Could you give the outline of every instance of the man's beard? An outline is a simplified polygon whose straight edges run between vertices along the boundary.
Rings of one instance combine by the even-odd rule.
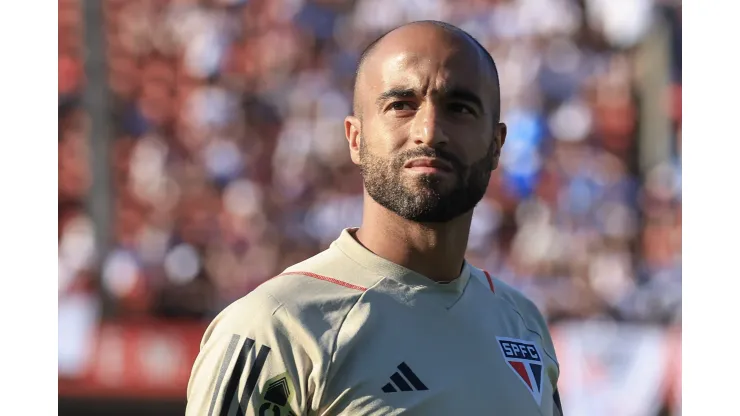
[[[364,185],[368,193],[377,203],[407,220],[423,223],[444,223],[472,210],[485,194],[493,167],[493,157],[496,144],[494,140],[485,156],[468,167],[464,166],[455,156],[445,151],[428,148],[417,148],[402,152],[388,160],[373,154],[366,148],[365,141],[360,140],[360,164]],[[446,189],[442,179],[433,175],[419,175],[404,181],[402,174],[405,162],[420,157],[439,158],[448,162],[453,166],[454,183],[451,189]]]

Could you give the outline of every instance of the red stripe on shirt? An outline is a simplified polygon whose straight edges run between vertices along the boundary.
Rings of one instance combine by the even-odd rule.
[[[367,288],[360,286],[355,285],[333,278],[327,276],[319,275],[314,273],[301,271],[294,272],[283,273],[275,277],[287,275],[302,275],[329,282],[338,285],[363,292],[367,290]]]
[[[532,389],[532,385],[529,378],[528,374],[522,362],[514,361],[509,361],[509,363],[515,371],[519,374],[529,387],[531,389]]]
[[[487,271],[484,270],[484,273],[488,281],[490,289],[493,292],[491,293],[495,293],[494,285],[493,284],[492,279]]]

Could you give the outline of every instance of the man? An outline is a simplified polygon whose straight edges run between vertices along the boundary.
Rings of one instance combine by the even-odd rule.
[[[559,368],[547,326],[534,304],[510,287],[464,261],[473,208],[483,196],[505,140],[506,126],[499,122],[500,98],[497,72],[492,58],[470,35],[452,25],[427,21],[407,24],[390,32],[368,47],[361,60],[356,82],[354,115],[344,121],[352,161],[360,167],[365,185],[363,220],[359,229],[345,229],[328,250],[292,267],[225,309],[207,329],[189,382],[187,415],[470,415],[561,415],[557,386]]]

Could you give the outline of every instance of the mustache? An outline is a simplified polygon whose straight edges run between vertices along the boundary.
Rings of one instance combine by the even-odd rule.
[[[459,172],[463,171],[465,167],[461,161],[453,154],[442,149],[426,148],[421,147],[419,148],[411,149],[400,154],[397,157],[394,164],[394,168],[399,169],[403,167],[408,160],[425,157],[430,158],[436,158],[447,162],[451,164],[455,171]]]

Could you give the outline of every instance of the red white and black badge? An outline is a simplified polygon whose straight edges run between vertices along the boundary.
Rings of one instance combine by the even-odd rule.
[[[503,337],[497,337],[498,342],[505,359],[509,366],[531,393],[538,406],[541,405],[542,391],[542,385],[544,370],[542,356],[538,347],[535,343],[519,339]]]

